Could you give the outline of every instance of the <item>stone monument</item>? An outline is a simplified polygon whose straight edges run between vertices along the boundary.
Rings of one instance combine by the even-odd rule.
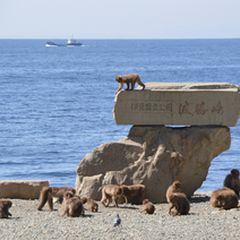
[[[127,137],[116,142],[107,143],[98,147],[82,159],[77,170],[76,188],[79,193],[98,200],[101,198],[101,186],[107,184],[130,184],[141,183],[145,185],[147,190],[146,197],[155,202],[166,202],[165,194],[168,187],[174,180],[181,180],[184,192],[190,197],[201,185],[206,178],[212,159],[230,147],[231,138],[229,126],[234,126],[238,119],[240,108],[240,96],[238,87],[227,83],[186,84],[150,83],[146,85],[146,90],[122,91],[115,97],[114,116],[117,124],[134,124]]]
[[[148,83],[145,91],[122,91],[115,97],[114,117],[117,124],[150,125],[204,125],[212,125],[235,126],[238,119],[240,108],[240,97],[239,90],[237,86],[225,83],[188,84]]]

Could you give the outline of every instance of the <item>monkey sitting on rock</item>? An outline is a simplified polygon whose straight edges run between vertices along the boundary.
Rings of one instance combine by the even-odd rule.
[[[184,194],[181,188],[181,184],[180,181],[174,181],[169,187],[167,190],[166,195],[167,202],[169,203],[169,214],[173,216],[180,215],[187,215],[189,212],[190,208],[190,204],[188,199],[185,193]]]
[[[239,197],[240,187],[239,170],[235,169],[232,169],[230,173],[231,174],[228,174],[225,178],[224,183],[224,187],[230,188],[231,189],[235,192],[238,197]]]
[[[122,89],[124,84],[128,85],[127,86],[126,90],[134,90],[135,84],[138,83],[141,87],[142,85],[142,90],[146,89],[145,88],[145,84],[141,81],[139,74],[137,74],[131,73],[133,74],[122,75],[118,75],[116,76],[116,80],[119,84],[119,88],[117,89],[116,94]]]
[[[9,211],[10,207],[11,209],[12,203],[10,200],[0,200],[0,218],[8,218],[9,216],[13,216],[12,215]]]
[[[43,187],[40,193],[39,202],[38,208],[37,208],[39,211],[42,210],[42,209],[46,203],[47,202],[48,202],[49,208],[52,212],[53,210],[53,198],[57,198],[59,203],[62,203],[64,195],[64,194],[66,191],[70,191],[74,194],[76,193],[75,189],[67,187]]]

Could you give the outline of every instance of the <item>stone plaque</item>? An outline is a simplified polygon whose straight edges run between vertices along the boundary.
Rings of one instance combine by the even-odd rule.
[[[115,98],[114,117],[117,124],[150,125],[216,125],[235,126],[237,122],[240,110],[240,97],[239,88],[236,86],[224,83],[192,84],[171,84],[151,83],[146,85],[146,89],[143,91],[138,90],[130,91],[121,91]]]

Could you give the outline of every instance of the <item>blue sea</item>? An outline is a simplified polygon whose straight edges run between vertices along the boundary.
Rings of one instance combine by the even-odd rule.
[[[144,82],[227,82],[240,85],[240,40],[235,40],[82,40],[83,46],[71,48],[62,47],[56,48],[45,48],[45,40],[0,40],[0,179],[48,179],[53,186],[64,185],[70,185],[74,186],[77,166],[82,158],[100,144],[115,140],[127,135],[130,126],[124,126],[116,125],[112,116],[114,93],[118,86],[114,79],[116,74],[135,72],[140,74]],[[199,190],[204,191],[209,191],[221,186],[224,178],[231,168],[240,168],[240,124],[231,128],[232,139],[231,148],[213,160],[207,179]],[[59,40],[55,41],[63,44],[64,40]]]

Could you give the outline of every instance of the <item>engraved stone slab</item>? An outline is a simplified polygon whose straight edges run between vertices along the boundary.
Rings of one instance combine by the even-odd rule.
[[[216,125],[235,126],[237,122],[240,111],[240,96],[239,89],[237,86],[226,83],[205,83],[201,84],[187,83],[147,83],[144,91],[137,90],[131,91],[122,91],[115,96],[115,104],[113,114],[117,124],[151,125]]]

